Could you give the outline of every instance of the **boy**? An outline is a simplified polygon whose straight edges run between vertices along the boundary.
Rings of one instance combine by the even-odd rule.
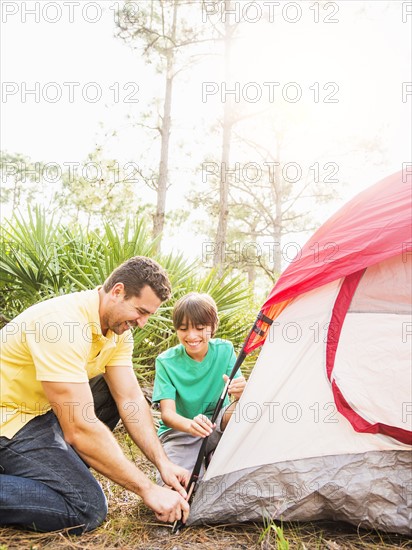
[[[228,393],[236,400],[230,404],[227,395],[223,408],[214,426],[210,419],[236,359],[233,346],[229,341],[213,338],[218,326],[217,306],[209,295],[192,292],[177,300],[172,314],[173,322],[180,344],[162,353],[156,360],[156,371],[153,395],[153,402],[160,402],[161,420],[158,434],[164,449],[170,460],[190,471],[193,469],[203,438],[209,435],[207,453],[211,452],[216,446],[245,387],[246,381],[239,371],[229,386]]]

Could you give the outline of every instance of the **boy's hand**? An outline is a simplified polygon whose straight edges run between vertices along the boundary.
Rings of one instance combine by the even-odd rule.
[[[237,400],[240,398],[243,392],[246,385],[246,381],[244,377],[240,375],[240,377],[233,379],[228,388],[228,394],[233,397]],[[229,378],[226,374],[225,375],[224,373],[223,378],[225,382],[226,383]]]
[[[207,416],[200,414],[193,418],[193,420],[189,420],[189,433],[195,436],[199,436],[203,438],[210,435],[215,427]]]

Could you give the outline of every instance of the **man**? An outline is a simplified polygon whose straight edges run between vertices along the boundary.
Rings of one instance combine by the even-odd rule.
[[[153,509],[158,520],[171,522],[188,516],[189,509],[184,488],[188,481],[189,472],[171,463],[165,455],[155,432],[149,408],[133,372],[132,363],[133,340],[130,329],[144,326],[148,319],[170,295],[170,283],[164,270],[152,259],[136,256],[113,271],[102,287],[58,297],[31,306],[2,329],[0,359],[0,525],[12,524],[41,531],[69,528],[71,533],[77,534],[94,529],[104,521],[107,513],[107,503],[99,484],[89,471],[90,467],[141,497],[146,505]],[[151,481],[124,455],[111,432],[120,417],[132,439],[156,466],[166,485],[174,489],[159,487]]]

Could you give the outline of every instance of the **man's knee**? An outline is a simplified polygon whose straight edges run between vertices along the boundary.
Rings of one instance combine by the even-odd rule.
[[[102,524],[107,516],[108,510],[107,499],[99,486],[99,490],[94,491],[93,499],[86,503],[82,511],[78,513],[79,521],[82,527],[82,532],[86,532],[94,530]]]
[[[71,491],[69,495],[62,490],[57,491],[39,481],[28,478],[6,475],[0,475],[0,525],[15,525],[30,530],[45,532],[63,529],[67,529],[70,534],[78,535],[96,528],[105,520],[107,513],[107,502],[104,494],[100,486],[95,479],[89,480],[85,479],[83,491]]]
[[[93,480],[95,482],[88,493],[89,497],[79,506],[78,515],[80,522],[83,526],[83,532],[91,531],[103,523],[106,518],[108,510],[107,501],[102,489],[97,481]]]

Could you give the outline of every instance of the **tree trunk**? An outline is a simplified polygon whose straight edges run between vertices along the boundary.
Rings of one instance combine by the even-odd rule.
[[[220,207],[218,224],[215,241],[215,246],[213,262],[214,267],[218,267],[219,276],[223,272],[225,261],[225,255],[227,240],[227,229],[229,212],[228,207],[229,186],[228,175],[230,156],[230,148],[233,119],[234,103],[232,94],[230,94],[228,100],[225,96],[223,122],[222,151],[220,169],[220,176],[219,199]],[[225,47],[225,82],[228,90],[232,89],[231,83],[230,70],[232,27],[229,22],[229,17],[225,17],[225,33],[224,37]],[[231,10],[231,0],[225,0],[225,12]]]
[[[256,279],[256,261],[252,261],[251,259],[248,259],[247,270],[246,268],[248,279],[248,283],[253,293]],[[256,231],[256,224],[255,224],[250,233],[251,242],[254,244],[257,244],[257,239],[258,235]]]
[[[21,178],[16,178],[14,182],[13,191],[13,197],[12,206],[14,212],[20,205],[21,185]]]
[[[282,227],[283,223],[282,216],[282,206],[283,202],[282,185],[283,181],[281,180],[282,174],[278,163],[275,168],[274,178],[275,194],[275,220],[273,238],[275,243],[280,243],[278,246],[275,244],[274,251],[273,270],[277,278],[282,270],[281,264],[282,256]],[[278,148],[278,153],[277,157],[279,158],[279,145]]]
[[[174,53],[173,46],[167,49],[166,68],[166,77],[165,96],[163,114],[161,129],[161,153],[159,165],[159,175],[157,189],[157,198],[156,211],[153,222],[153,238],[155,238],[163,232],[165,221],[166,200],[168,177],[169,147],[171,128],[172,92],[173,88],[174,68]],[[173,19],[172,32],[171,37],[174,44],[176,35],[178,0],[175,0],[173,8]],[[160,251],[160,240],[159,238],[158,248]]]

